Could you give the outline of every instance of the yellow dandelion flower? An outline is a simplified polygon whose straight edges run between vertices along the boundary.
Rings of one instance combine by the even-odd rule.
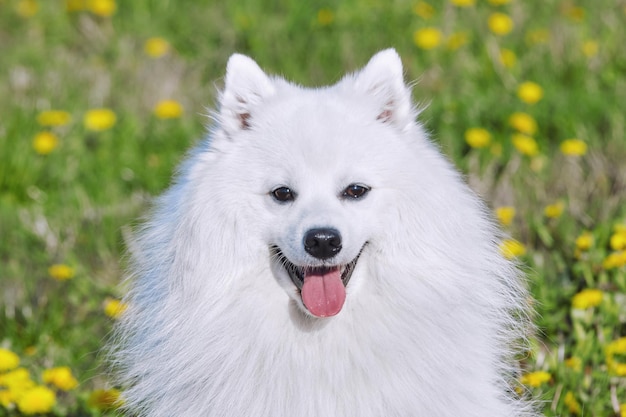
[[[36,120],[42,126],[51,127],[62,126],[68,124],[71,120],[71,115],[69,112],[60,110],[47,110],[39,113]]]
[[[516,65],[517,58],[515,54],[512,50],[506,48],[502,48],[500,52],[499,60],[502,65],[507,68],[512,68]]]
[[[48,272],[51,277],[59,281],[65,281],[73,278],[75,273],[74,268],[64,264],[54,264],[48,268]]]
[[[87,111],[84,117],[83,122],[86,129],[97,132],[107,130],[113,127],[117,120],[117,116],[112,110],[104,108],[100,108],[98,109],[92,109]]]
[[[528,31],[525,35],[525,42],[531,45],[535,45],[547,43],[550,39],[551,35],[549,30],[541,28],[543,29],[536,29]]]
[[[87,7],[90,12],[98,16],[103,17],[109,17],[113,15],[116,11],[117,7],[115,0],[87,0]]]
[[[24,368],[18,368],[5,373],[0,374],[0,385],[7,387],[11,391],[18,394],[31,388],[35,386],[35,384],[30,377],[29,371]]]
[[[563,13],[566,17],[575,22],[582,22],[585,18],[586,13],[584,9],[582,7],[574,6],[569,6],[569,7],[564,8]]]
[[[557,203],[547,205],[544,209],[544,215],[549,218],[559,218],[562,214],[564,210],[565,206],[565,204],[561,201],[555,202]]]
[[[564,403],[570,412],[571,413],[579,415],[581,412],[581,406],[577,399],[575,397],[572,391],[568,391],[565,396],[564,399]]]
[[[508,259],[512,259],[523,255],[526,253],[526,249],[524,245],[520,242],[516,240],[512,239],[505,239],[500,245],[500,251],[503,256]]]
[[[109,298],[105,300],[104,307],[104,311],[106,315],[112,318],[116,319],[120,317],[124,313],[127,308],[126,304],[119,300]]]
[[[0,348],[0,372],[3,372],[15,369],[19,366],[20,360],[18,355],[8,349]]]
[[[571,156],[581,156],[586,154],[587,150],[587,144],[583,141],[579,139],[574,138],[572,139],[568,139],[561,142],[560,147],[561,152],[566,155]]]
[[[178,118],[183,114],[183,109],[182,105],[178,102],[174,100],[162,100],[155,106],[153,110],[157,118],[164,119]]]
[[[513,134],[511,138],[513,144],[517,151],[524,155],[531,156],[536,156],[539,152],[539,148],[537,143],[534,138],[523,134]]]
[[[442,34],[440,30],[431,26],[426,28],[419,29],[414,32],[413,38],[415,45],[422,49],[429,50],[433,49],[439,46],[442,40]]]
[[[467,32],[455,32],[448,37],[446,41],[446,48],[450,50],[456,50],[468,43],[469,37]]]
[[[29,18],[33,16],[38,13],[39,7],[39,3],[35,0],[19,0],[15,6],[15,10],[18,15],[24,18]]]
[[[88,399],[88,405],[95,408],[102,410],[106,410],[113,409],[117,408],[123,405],[123,400],[122,400],[120,391],[116,389],[100,389],[98,390],[94,390],[90,395]]]
[[[476,1],[474,0],[450,0],[452,4],[458,7],[469,7],[474,6]]]
[[[14,395],[12,391],[0,388],[0,406],[7,408],[9,408],[10,407],[14,400]]]
[[[327,26],[331,25],[334,21],[334,15],[333,11],[327,8],[323,8],[318,11],[317,16],[317,21],[319,25],[323,26]]]
[[[599,306],[601,304],[603,297],[603,291],[596,289],[585,289],[575,295],[572,299],[572,305],[574,309],[583,310]]]
[[[423,1],[419,1],[413,8],[413,11],[415,14],[423,19],[427,20],[433,17],[435,13],[435,8],[428,3]]]
[[[579,373],[582,369],[582,362],[581,358],[574,356],[572,356],[564,361],[565,366]]]
[[[585,40],[581,46],[581,49],[583,53],[587,58],[591,58],[597,55],[599,49],[599,45],[598,42],[591,40],[587,40],[586,42]]]
[[[614,355],[622,355],[626,354],[626,337],[622,337],[609,343],[605,348],[606,362],[610,372],[619,376],[626,376],[626,364],[620,362],[615,360]]]
[[[87,0],[66,0],[65,5],[66,11],[71,12],[76,12],[86,10],[87,6]]]
[[[78,384],[78,382],[72,373],[69,367],[65,366],[61,367],[57,367],[44,370],[42,374],[42,379],[44,383],[51,384],[64,391],[68,391],[75,388]]]
[[[541,86],[536,83],[529,81],[521,83],[518,88],[517,93],[519,98],[524,102],[528,104],[534,104],[541,100],[543,96],[543,90]]]
[[[626,403],[622,404],[620,404],[620,417],[626,417]],[[625,8],[625,15],[626,13],[626,6]]]
[[[507,4],[511,1],[509,0],[488,0],[488,1],[491,5],[498,6]]]
[[[486,129],[482,128],[468,128],[465,133],[465,141],[473,148],[481,148],[485,147],[489,145],[491,141],[491,135]]]
[[[621,250],[626,249],[626,232],[624,231],[617,231],[611,236],[610,241],[610,245],[613,250]]]
[[[586,231],[576,238],[575,245],[576,243],[576,248],[581,251],[586,251],[590,249],[593,244],[594,240],[593,236],[590,232]]]
[[[33,148],[38,154],[42,155],[46,155],[52,152],[58,145],[59,140],[56,135],[52,133],[47,131],[43,131],[36,134],[33,140],[32,144]]]
[[[149,56],[153,58],[158,58],[163,56],[168,53],[170,49],[170,45],[168,41],[161,37],[151,37],[145,41],[144,46],[144,52]]]
[[[534,371],[536,372],[531,372],[524,375],[520,378],[520,382],[525,385],[533,387],[538,387],[550,381],[551,379],[551,374],[547,372],[543,371]]]
[[[529,135],[535,134],[538,128],[537,123],[534,118],[530,115],[526,113],[522,112],[515,112],[510,116],[508,120],[510,126],[522,133]]]
[[[617,252],[614,252],[608,255],[603,261],[602,265],[604,269],[610,269],[619,268],[626,265],[626,251],[621,251]]]
[[[56,397],[54,392],[48,388],[43,386],[38,386],[24,392],[18,397],[16,405],[20,412],[29,415],[47,413],[51,411],[53,406],[56,404]]]
[[[498,12],[493,12],[488,18],[487,23],[490,31],[496,35],[503,36],[509,34],[513,30],[514,26],[513,21],[510,16],[504,13]]]
[[[504,206],[498,207],[495,211],[497,217],[499,221],[503,226],[507,226],[511,224],[515,216],[516,212],[515,208],[511,206]]]

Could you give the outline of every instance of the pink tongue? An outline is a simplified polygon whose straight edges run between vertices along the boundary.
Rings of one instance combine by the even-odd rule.
[[[302,301],[310,313],[318,317],[326,317],[333,316],[340,312],[344,303],[346,295],[345,288],[341,279],[340,267],[337,267],[329,271],[323,273],[318,271],[311,271],[305,273],[303,286],[301,291]]]

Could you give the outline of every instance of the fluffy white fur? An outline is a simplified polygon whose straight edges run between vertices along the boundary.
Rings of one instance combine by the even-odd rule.
[[[306,89],[265,74],[251,58],[236,54],[229,59],[214,130],[185,162],[174,185],[162,196],[138,236],[129,299],[131,308],[120,326],[115,356],[129,409],[140,416],[368,417],[419,416],[482,417],[535,416],[528,404],[512,395],[510,380],[514,375],[511,356],[527,328],[526,296],[518,270],[498,253],[499,234],[484,206],[428,138],[416,120],[399,56],[391,49],[376,54],[364,69],[327,88]],[[303,234],[312,227],[333,227],[341,232],[344,247],[330,262],[345,264],[363,250],[347,288],[346,302],[338,315],[321,319],[308,314],[299,292],[270,248],[276,246],[296,265],[319,265],[302,247]],[[341,190],[354,182],[372,187],[366,197],[353,201],[341,197]],[[271,197],[271,190],[286,185],[298,193],[294,201],[281,203]]]

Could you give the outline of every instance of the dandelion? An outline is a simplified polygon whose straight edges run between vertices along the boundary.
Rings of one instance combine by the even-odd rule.
[[[468,128],[465,133],[465,141],[473,148],[481,148],[485,147],[489,145],[491,141],[491,135],[486,129],[482,128]]]
[[[489,16],[487,24],[491,32],[497,35],[502,36],[506,35],[513,30],[514,25],[513,21],[510,16],[504,13],[498,12],[494,12]]]
[[[515,208],[511,206],[504,206],[496,208],[495,212],[498,219],[501,225],[506,226],[510,225],[515,216],[516,212]]]
[[[581,49],[583,53],[587,58],[591,58],[597,55],[599,49],[599,45],[598,42],[591,40],[587,40],[581,45]]]
[[[39,3],[35,0],[19,0],[15,6],[15,10],[18,15],[24,18],[29,18],[33,16],[38,13],[39,7]]]
[[[509,0],[488,0],[488,1],[491,5],[498,6],[507,4],[511,1]]]
[[[553,204],[551,204],[547,205],[544,209],[544,215],[549,218],[559,218],[562,214],[566,205],[562,202],[560,201]]]
[[[529,373],[524,375],[520,378],[520,382],[525,385],[533,387],[538,387],[551,380],[551,374],[547,372],[543,371],[537,371]]]
[[[582,362],[581,358],[574,356],[572,356],[564,361],[565,366],[579,373],[582,369]]]
[[[53,406],[56,404],[56,400],[55,393],[47,387],[41,386],[37,386],[21,394],[17,399],[17,408],[23,413],[29,415],[47,413],[51,411]]]
[[[566,7],[563,12],[566,17],[575,22],[581,22],[584,20],[586,12],[585,11],[582,7],[574,6],[569,6],[571,7]]]
[[[170,45],[168,41],[161,37],[151,37],[145,41],[144,46],[144,52],[149,56],[153,58],[158,58],[163,56],[168,53],[170,49]]]
[[[66,11],[71,12],[76,12],[85,10],[87,7],[86,0],[66,0],[65,3]]]
[[[65,281],[70,279],[74,277],[75,273],[74,268],[64,264],[54,264],[48,268],[48,272],[51,277],[58,281]]]
[[[154,107],[153,111],[156,116],[161,119],[166,119],[177,118],[181,116],[183,112],[183,108],[181,104],[174,100],[162,100]]]
[[[422,49],[429,50],[436,48],[441,42],[442,38],[442,34],[440,30],[431,26],[426,28],[419,29],[414,32],[413,38],[414,42],[418,47]]]
[[[38,154],[43,155],[47,155],[53,151],[58,145],[59,140],[56,135],[52,133],[47,131],[43,131],[36,134],[33,140],[32,144],[33,148]]]
[[[587,144],[583,141],[579,139],[573,138],[575,139],[568,139],[563,141],[560,145],[560,149],[562,153],[568,156],[581,156],[586,154],[587,150]]]
[[[476,0],[450,0],[452,4],[458,7],[470,7],[475,5]]]
[[[108,17],[112,16],[115,12],[117,8],[116,1],[114,0],[87,0],[87,7],[90,12],[98,16],[103,17]]]
[[[602,265],[604,269],[612,269],[619,268],[626,265],[626,251],[621,251],[617,252],[614,252],[608,255],[603,261]]]
[[[523,83],[518,87],[517,94],[520,99],[524,102],[528,104],[534,104],[541,100],[543,96],[543,89],[536,83],[529,81]]]
[[[104,307],[104,311],[106,315],[112,318],[116,319],[120,317],[124,312],[127,308],[126,304],[119,300],[109,298],[105,300]]]
[[[581,251],[586,251],[590,249],[593,244],[594,240],[593,236],[590,232],[586,231],[587,232],[584,232],[579,236],[575,239],[576,248]]]
[[[502,48],[500,52],[499,60],[503,66],[510,69],[511,68],[515,66],[517,59],[516,55],[515,54],[512,50],[506,48]]]
[[[549,30],[545,29],[535,29],[527,32],[525,36],[525,40],[528,44],[533,45],[547,43],[550,39],[551,34],[550,34]]]
[[[572,299],[572,305],[574,309],[583,310],[599,306],[601,304],[603,297],[603,291],[596,289],[585,289],[575,295]]]
[[[505,239],[500,245],[500,251],[503,256],[508,259],[512,259],[523,255],[526,253],[526,249],[524,245],[520,242],[516,240],[512,239]]]
[[[509,125],[520,132],[528,135],[532,135],[536,133],[538,127],[536,122],[534,118],[530,115],[526,113],[522,112],[515,112],[508,118]]]
[[[419,1],[413,8],[413,11],[415,14],[423,19],[427,20],[433,17],[435,13],[435,9],[428,3],[423,1]]]
[[[36,120],[42,126],[48,127],[52,127],[63,126],[67,124],[71,121],[71,115],[69,112],[60,110],[47,110],[39,113]]]
[[[100,108],[98,109],[92,109],[87,112],[84,117],[83,122],[86,129],[97,132],[107,130],[113,127],[117,120],[117,116],[112,110],[104,108]]]
[[[570,412],[570,413],[575,414],[580,414],[581,412],[581,406],[580,404],[575,397],[572,391],[568,391],[565,396],[564,399],[564,403]]]
[[[539,152],[539,148],[537,143],[534,138],[523,134],[513,134],[512,137],[512,142],[514,146],[518,151],[524,155],[531,156],[536,156]]]
[[[605,347],[605,352],[606,362],[610,372],[619,376],[626,376],[626,364],[619,362],[614,359],[615,355],[626,355],[626,337],[622,337],[611,342]]]
[[[8,349],[0,348],[0,372],[4,372],[7,371],[12,370],[18,367],[20,360],[18,355]]]
[[[449,36],[446,42],[446,47],[450,50],[455,50],[466,44],[468,41],[468,34],[465,32],[455,32]]]
[[[10,391],[19,393],[20,392],[25,391],[35,386],[35,383],[31,380],[30,375],[27,369],[23,368],[18,368],[0,375],[0,385],[8,388]]]
[[[11,391],[3,389],[0,389],[0,406],[7,408],[13,403],[14,399],[14,395]]]
[[[69,367],[64,366],[62,367],[57,367],[44,370],[42,375],[42,379],[44,383],[51,384],[64,391],[68,391],[74,388],[78,385],[78,381],[76,379],[73,375]]]
[[[98,390],[94,390],[90,395],[87,402],[89,406],[102,410],[107,410],[117,408],[124,404],[122,399],[120,391],[116,389],[100,389]]]
[[[622,230],[617,230],[610,238],[610,247],[614,250],[621,250],[626,249],[626,231]]]
[[[317,22],[322,26],[328,26],[332,24],[334,20],[334,15],[333,11],[327,8],[323,8],[318,11],[317,16]]]

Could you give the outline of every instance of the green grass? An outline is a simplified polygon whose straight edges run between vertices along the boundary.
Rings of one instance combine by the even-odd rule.
[[[546,416],[573,414],[565,400],[569,391],[581,407],[581,416],[619,416],[619,405],[626,403],[626,373],[608,368],[606,350],[610,342],[626,335],[626,267],[607,268],[602,262],[616,249],[609,244],[615,225],[626,224],[626,104],[626,2],[611,0],[546,1],[516,0],[499,7],[482,0],[470,8],[455,7],[451,2],[429,0],[435,14],[427,20],[413,12],[420,1],[267,1],[208,2],[143,0],[118,2],[115,14],[104,18],[86,10],[69,12],[61,0],[40,1],[36,14],[25,17],[17,13],[24,1],[0,0],[0,287],[0,346],[15,352],[38,384],[42,370],[55,366],[69,366],[81,385],[67,393],[58,390],[53,416],[78,416],[107,414],[86,404],[92,390],[107,387],[99,351],[114,321],[102,310],[106,299],[121,297],[119,285],[124,273],[124,240],[152,197],[163,191],[186,150],[205,133],[207,107],[213,107],[228,56],[236,51],[251,55],[267,70],[311,87],[337,81],[343,73],[357,69],[376,51],[393,45],[403,58],[408,79],[420,81],[414,86],[415,101],[429,105],[420,116],[442,148],[467,176],[469,183],[493,206],[514,206],[517,214],[507,231],[527,247],[520,259],[526,264],[540,328],[531,354],[520,362],[526,371],[547,371],[550,380],[529,389],[543,402]],[[45,129],[36,122],[40,111],[62,109],[73,115],[70,124],[49,129],[59,137],[58,146],[48,155],[39,155],[32,146],[34,135]],[[510,114],[524,111],[536,119],[539,154],[531,157],[520,154],[511,143]],[[112,108],[118,121],[110,130],[90,133],[81,121],[88,108]],[[444,35],[443,43],[429,51],[415,45],[413,32],[424,27],[437,27]],[[177,99],[185,108],[182,118],[162,120],[153,115],[153,106],[161,99]],[[572,297],[585,287],[603,290],[602,303],[586,310],[572,309]],[[496,10],[510,15],[515,25],[511,33],[496,37],[487,27],[488,16]],[[518,85],[527,80],[541,85],[545,96],[535,105],[524,104],[516,95]],[[158,35],[171,42],[170,53],[153,59],[142,52],[145,40]],[[486,128],[495,147],[470,148],[463,137],[470,127]],[[571,137],[583,140],[589,148],[580,158],[561,154],[558,144]],[[74,278],[61,282],[49,277],[48,267],[63,263],[75,269]],[[576,239],[583,231],[591,231],[595,244],[576,257]],[[558,201],[564,202],[564,212],[557,218],[546,218],[543,208]],[[468,42],[453,50],[445,46],[450,34],[464,32]],[[498,56],[502,47],[513,51],[517,59],[513,67],[503,66]],[[12,402],[0,407],[0,416],[22,416]],[[586,55],[581,47],[588,41],[596,42],[597,53]],[[569,357],[580,358],[580,369],[565,365]],[[532,42],[537,33],[549,34],[542,42]],[[317,17],[323,8],[330,21]],[[613,359],[626,363],[623,352]]]

